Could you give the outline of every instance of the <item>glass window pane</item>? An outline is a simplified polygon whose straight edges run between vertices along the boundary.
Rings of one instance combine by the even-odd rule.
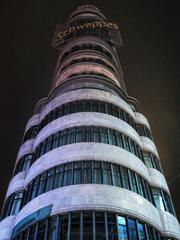
[[[105,239],[105,231],[104,216],[104,212],[97,212],[95,213],[96,229],[96,240],[100,240]]]
[[[115,186],[119,186],[120,188],[121,184],[121,180],[120,177],[119,166],[115,164],[112,164],[112,171],[113,183]]]
[[[73,184],[81,184],[82,182],[81,178],[82,180],[81,173],[82,175],[81,166],[81,162],[77,163],[74,163],[74,167],[73,172],[74,172],[73,179]]]
[[[71,164],[66,164],[65,166],[64,173],[63,186],[70,185],[72,181],[72,164],[70,163]]]
[[[156,189],[152,189],[152,191],[156,207],[161,210],[165,210],[162,197],[160,191],[161,190]]]
[[[99,162],[94,162],[94,181],[92,182],[99,184],[103,183],[102,182],[102,180],[101,177],[102,179],[101,174],[101,163]]]
[[[100,142],[100,128],[96,127],[92,127],[93,138],[93,142]]]
[[[82,239],[87,240],[92,240],[92,228],[93,224],[92,219],[92,213],[90,212],[84,212],[83,215],[83,234],[84,238]]]
[[[66,240],[67,239],[68,225],[68,215],[66,214],[67,215],[62,215],[61,218],[60,222],[61,220],[61,228],[60,235],[60,239],[62,239]]]
[[[92,136],[91,131],[91,127],[85,127],[84,130],[85,138],[85,142],[92,142]]]
[[[73,240],[79,240],[80,238],[80,213],[72,213],[71,216],[71,230],[70,239]]]
[[[137,193],[138,192],[137,187],[135,176],[135,173],[130,170],[129,173],[130,171],[130,178],[132,187],[132,191],[136,192]]]
[[[145,234],[145,230],[143,224],[139,223],[138,222],[138,227],[139,239],[141,240],[145,240],[146,238]]]
[[[46,171],[45,173],[44,173],[40,175],[39,186],[37,195],[39,195],[45,192],[46,177],[47,173]]]
[[[129,144],[128,137],[124,136],[124,148],[128,151],[130,152],[130,148]]]
[[[76,139],[76,143],[79,142],[83,142],[84,140],[84,134],[83,127],[78,127],[75,129]]]
[[[108,240],[118,240],[117,225],[116,219],[116,215],[111,213],[107,213],[108,230]]]
[[[123,143],[122,134],[120,132],[116,132],[116,134],[117,146],[122,147],[120,148],[124,148]]]
[[[75,142],[75,129],[74,128],[70,128],[69,130],[68,128],[67,135],[67,144],[70,144]]]
[[[84,112],[90,112],[91,110],[91,105],[90,101],[86,100],[87,101],[83,101],[84,107]]]
[[[126,168],[122,167],[121,168],[122,180],[123,188],[130,189],[129,179],[128,174],[128,170]]]
[[[104,161],[103,166],[103,184],[105,184],[112,185],[111,170],[111,168],[110,163],[105,163]]]
[[[138,238],[137,232],[136,229],[136,224],[134,220],[130,219],[128,219],[128,223],[129,235],[129,239],[132,240],[137,240]]]
[[[126,221],[124,217],[118,216],[117,218],[118,230],[118,234],[119,240],[128,240],[127,229],[126,225]]]
[[[58,224],[58,217],[51,217],[48,225],[48,234],[47,239],[49,240],[53,240],[57,238],[57,232],[58,228],[57,230]]]
[[[48,170],[46,184],[46,192],[52,190],[53,189],[54,179],[54,169],[55,171],[54,167],[53,169]]]
[[[104,143],[108,143],[108,134],[107,129],[103,128],[101,128],[101,137],[100,135],[101,139],[100,142]]]
[[[63,178],[63,174],[64,166],[62,165],[63,166],[58,166],[55,171],[55,177],[54,184],[54,188],[58,188],[62,186]]]
[[[100,101],[99,104],[99,109],[101,113],[106,113],[105,103]]]
[[[92,103],[92,112],[98,112],[98,101],[92,100],[91,105]]]
[[[92,183],[92,162],[88,161],[90,162],[83,162],[83,183]]]
[[[77,111],[77,102],[71,102],[70,105],[70,113],[76,113]]]
[[[66,145],[67,143],[67,130],[64,130],[60,132],[60,146]]]
[[[115,132],[114,130],[110,129],[108,130],[109,144],[116,145]]]
[[[57,148],[59,145],[60,136],[59,132],[55,134],[54,133],[53,138],[52,149]]]

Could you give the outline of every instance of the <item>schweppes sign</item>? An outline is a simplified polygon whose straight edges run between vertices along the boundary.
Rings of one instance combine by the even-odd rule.
[[[96,31],[96,35],[100,35],[104,32],[102,31],[109,29],[109,35],[111,32],[111,36],[113,35],[112,32],[114,33],[115,31],[119,33],[117,24],[113,22],[99,21],[95,21],[91,22],[87,22],[76,24],[69,26],[66,28],[61,26],[57,26],[56,29],[54,38],[52,44],[55,47],[62,46],[62,45],[68,38],[69,40],[71,36],[74,37],[80,32],[84,32],[85,30],[86,34],[90,33],[89,34],[93,33],[94,35],[95,30],[99,29],[101,31]]]

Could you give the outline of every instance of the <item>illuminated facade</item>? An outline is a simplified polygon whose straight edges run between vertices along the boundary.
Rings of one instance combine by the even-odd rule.
[[[0,240],[90,240],[122,240],[129,239],[136,240],[180,239],[179,223],[176,218],[168,187],[160,165],[158,153],[152,137],[150,127],[147,119],[140,111],[140,107],[136,99],[128,96],[125,86],[123,74],[117,54],[117,48],[122,46],[118,25],[113,22],[109,22],[97,8],[91,5],[85,5],[76,9],[70,16],[64,25],[57,26],[52,44],[59,52],[58,59],[49,96],[39,101],[36,106],[34,115],[30,118],[26,126],[22,144],[19,150],[12,178],[7,191],[0,224]]]

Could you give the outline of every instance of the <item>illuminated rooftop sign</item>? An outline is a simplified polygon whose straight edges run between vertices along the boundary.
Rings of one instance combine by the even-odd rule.
[[[88,21],[90,22],[77,23],[69,26],[57,25],[52,43],[52,46],[56,48],[62,47],[68,40],[79,35],[89,35],[87,34],[99,36],[110,42],[114,43],[117,45],[121,45],[122,41],[121,40],[118,26],[116,23],[104,21],[91,21],[93,22]]]

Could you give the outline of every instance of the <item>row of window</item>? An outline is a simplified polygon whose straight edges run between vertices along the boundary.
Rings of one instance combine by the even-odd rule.
[[[24,142],[29,139],[34,138],[42,128],[44,128],[47,124],[60,117],[70,114],[78,112],[99,112],[111,115],[116,117],[126,122],[130,125],[137,131],[140,136],[145,136],[151,139],[152,139],[152,136],[150,131],[146,126],[135,123],[131,116],[123,110],[116,106],[110,103],[100,101],[96,100],[80,100],[82,101],[77,101],[71,102],[61,105],[61,106],[54,109],[46,115],[46,116],[41,122],[39,125],[36,125],[30,128],[25,134],[23,141]]]
[[[61,58],[61,61],[71,54],[78,51],[85,50],[91,50],[100,52],[107,56],[108,58],[113,59],[112,54],[104,48],[102,46],[94,44],[90,44],[86,43],[85,44],[81,44],[74,46],[63,54]]]
[[[145,223],[131,217],[121,215],[114,213],[109,212],[91,211],[82,211],[80,212],[72,212],[61,215],[52,216],[39,221],[34,223],[27,227],[16,235],[13,239],[14,240],[51,240],[111,240],[162,240],[164,239],[157,230],[148,224]]]
[[[97,77],[98,76],[106,79],[109,80],[109,78],[106,74],[95,72],[97,71],[81,71],[83,72],[73,73],[68,76],[68,78],[77,77],[85,75],[94,75],[92,76]],[[112,79],[111,79],[111,80],[115,81]]]
[[[27,187],[24,192],[23,196],[18,198],[21,204],[22,205],[17,204],[16,202],[17,197],[13,195],[10,196],[6,202],[5,212],[3,214],[4,217],[11,215],[15,211],[16,207],[13,205],[17,206],[19,212],[20,206],[22,207],[30,201],[41,194],[57,188],[69,185],[82,184],[104,184],[116,186],[124,188],[135,192],[139,194],[153,203],[159,209],[167,211],[173,214],[175,214],[171,200],[168,194],[161,190],[150,187],[146,180],[141,177],[140,175],[125,167],[115,164],[106,162],[98,161],[82,161],[80,162],[75,162],[63,164],[50,169],[44,172],[40,175],[35,178]]]
[[[59,131],[51,135],[45,139],[39,144],[35,150],[34,155],[33,161],[34,161],[43,155],[51,150],[68,144],[84,142],[95,142],[104,143],[117,146],[122,148],[132,153],[142,160],[143,162],[143,156],[142,151],[139,145],[134,141],[125,135],[116,130],[103,127],[89,126],[82,126],[80,127],[76,127],[65,129],[61,131]]]
[[[26,154],[19,160],[15,168],[14,175],[15,175],[20,172],[25,171],[27,171],[34,161],[33,159],[34,155],[35,154]],[[161,168],[159,162],[155,156],[152,153],[148,152],[143,152],[143,161],[148,168],[154,168],[160,171],[161,171]]]
[[[101,59],[86,57],[84,56],[83,58],[73,59],[61,69],[61,71],[74,64],[80,63],[84,63],[84,62],[88,63],[92,62],[94,63],[98,63],[103,65],[110,69],[111,71],[115,71],[115,69],[110,65],[108,63]]]
[[[112,185],[128,189],[137,193],[144,197],[153,203],[152,193],[149,185],[145,179],[131,170],[116,164],[112,164],[107,162],[95,161],[85,161],[77,162],[67,163],[50,169],[44,172],[40,175],[35,178],[26,188],[24,193],[22,206],[23,206],[36,197],[42,194],[42,193],[50,191],[50,190],[69,185],[82,184],[103,184]]]
[[[41,156],[51,150],[58,147],[69,144],[73,143],[84,142],[99,142],[113,145],[118,146],[134,154],[144,162],[147,167],[151,167],[161,171],[160,164],[156,156],[151,153],[147,152],[142,153],[142,151],[138,144],[125,135],[117,131],[108,128],[98,127],[93,126],[89,127],[81,126],[83,127],[76,127],[63,130],[56,133],[48,137],[42,142],[40,144],[36,149],[32,157],[28,156],[24,156],[18,163],[16,167],[15,174],[21,171],[27,170],[32,163]]]

